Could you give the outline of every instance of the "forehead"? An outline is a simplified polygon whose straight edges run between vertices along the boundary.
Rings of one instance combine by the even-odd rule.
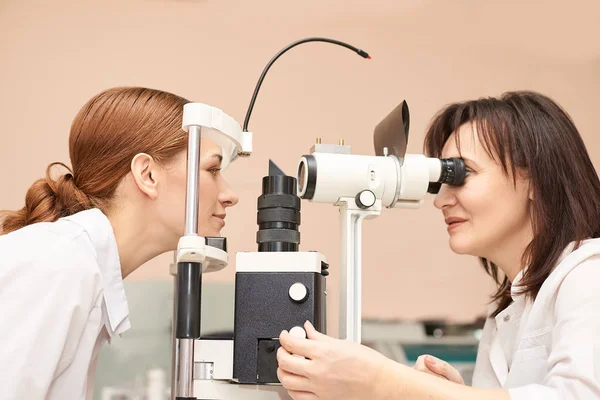
[[[213,140],[209,138],[203,137],[202,136],[201,143],[201,153],[208,155],[214,154],[221,155],[222,155],[222,148]]]
[[[449,136],[442,150],[441,158],[458,157],[463,157],[474,158],[478,156],[487,156],[486,152],[483,149],[478,136],[475,124],[467,123],[462,125],[454,132]]]

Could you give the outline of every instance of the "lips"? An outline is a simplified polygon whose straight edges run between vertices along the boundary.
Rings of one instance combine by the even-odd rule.
[[[457,217],[448,217],[446,218],[445,219],[445,223],[448,225],[456,224],[461,223],[466,221],[465,219]]]
[[[220,220],[220,221],[224,226],[225,224],[225,219],[226,215],[224,214],[215,214],[212,216]]]
[[[466,220],[462,218],[456,217],[446,217],[445,220],[447,227],[448,232],[451,232],[461,226]]]

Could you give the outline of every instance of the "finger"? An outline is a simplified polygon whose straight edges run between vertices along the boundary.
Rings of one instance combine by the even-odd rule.
[[[429,355],[422,355],[420,356],[419,356],[413,368],[417,370],[418,371],[443,379],[447,379],[445,376],[437,374],[437,373],[428,368],[425,362],[425,361],[428,356]]]
[[[279,338],[280,343],[289,353],[302,356],[307,358],[312,359],[321,352],[321,344],[317,341],[311,340],[295,337],[291,335],[286,331],[282,331]]]
[[[412,367],[415,369],[422,372],[427,372],[427,368],[425,364],[425,361],[426,355],[422,355],[418,357],[414,366]]]
[[[315,394],[310,392],[292,391],[288,391],[288,393],[293,400],[319,400],[319,399]]]
[[[294,356],[287,351],[284,347],[280,347],[277,352],[277,359],[279,368],[289,373],[305,377],[308,375],[308,371],[310,367],[310,360]]]
[[[293,374],[286,371],[281,368],[277,368],[277,376],[281,384],[288,390],[298,391],[303,392],[309,392],[312,388],[311,381],[307,378],[303,376]]]
[[[328,341],[332,341],[337,340],[319,332],[315,329],[311,322],[307,320],[304,325],[305,330],[307,334],[307,337],[312,340]]]
[[[448,366],[446,362],[436,357],[429,355],[427,355],[424,360],[426,368],[437,374],[441,375],[445,377],[449,370]]]
[[[453,382],[461,384],[464,384],[464,380],[460,374],[456,369],[446,362],[430,355],[425,358],[425,363],[426,367],[436,374],[440,375]]]

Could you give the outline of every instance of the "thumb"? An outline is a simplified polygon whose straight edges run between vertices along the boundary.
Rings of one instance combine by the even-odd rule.
[[[444,366],[445,362],[438,358],[430,355],[426,355],[424,358],[424,362],[426,367],[431,370],[437,373],[445,372],[444,371]]]
[[[444,377],[449,380],[456,383],[464,384],[462,377],[458,371],[446,362],[438,358],[434,357],[428,354],[425,358],[425,364],[428,369],[433,372]]]
[[[306,321],[304,325],[305,330],[307,334],[308,339],[324,341],[333,341],[334,339],[317,331],[314,327],[310,321]]]

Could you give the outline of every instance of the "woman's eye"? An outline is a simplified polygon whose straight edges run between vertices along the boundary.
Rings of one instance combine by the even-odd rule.
[[[215,168],[210,168],[209,171],[210,172],[214,175],[216,175],[221,169],[222,168],[213,167]]]

